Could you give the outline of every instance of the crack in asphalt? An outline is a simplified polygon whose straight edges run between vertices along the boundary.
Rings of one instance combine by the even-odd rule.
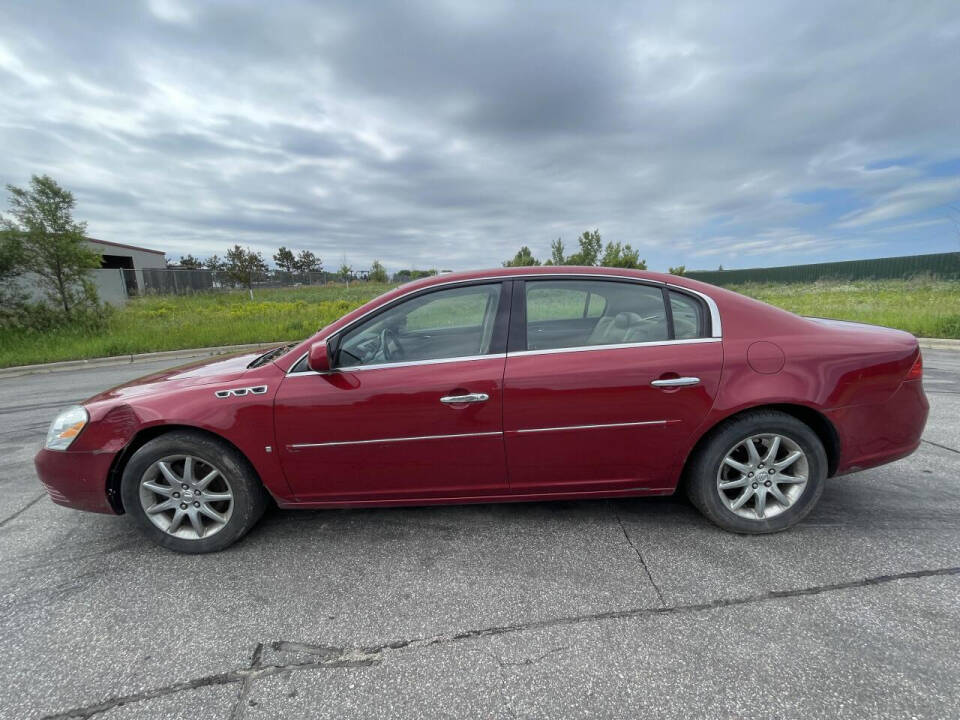
[[[618,513],[614,512],[614,515],[627,542],[635,552],[651,584],[654,588],[658,597],[662,608],[668,607],[660,588],[653,578],[650,570],[644,559],[639,547],[636,545],[626,529]]]
[[[922,438],[922,442],[951,452],[960,454],[960,450],[931,441]]]
[[[0,528],[4,527],[5,525],[18,517],[46,496],[47,492],[43,492],[19,510],[1,521],[0,522]]]
[[[250,689],[252,682],[249,675],[242,680],[240,689],[237,696],[237,700],[230,715],[230,720],[242,720],[245,710],[245,705]],[[256,670],[261,666],[263,649],[263,643],[258,643],[252,655],[251,661],[248,670]]]
[[[87,720],[100,713],[129,704],[163,697],[185,691],[214,686],[227,685],[236,683],[247,684],[259,679],[298,670],[325,668],[366,666],[378,663],[380,658],[373,657],[358,650],[349,648],[332,658],[282,664],[260,665],[205,676],[141,692],[110,698],[98,703],[43,716],[42,720]]]
[[[44,716],[42,720],[86,720],[98,714],[120,706],[205,687],[241,683],[238,699],[231,716],[232,720],[239,720],[242,716],[242,706],[253,682],[265,677],[304,670],[343,667],[361,667],[379,664],[390,651],[418,649],[533,630],[607,621],[690,614],[785,599],[814,596],[826,593],[880,586],[891,582],[960,575],[960,566],[876,576],[843,582],[818,585],[788,590],[775,590],[732,598],[721,598],[705,602],[662,607],[634,608],[524,622],[417,638],[396,640],[372,646],[356,648],[316,645],[281,640],[270,644],[275,651],[309,655],[311,660],[261,666],[262,644],[258,644],[249,667],[197,678],[137,693],[110,698],[101,702]]]

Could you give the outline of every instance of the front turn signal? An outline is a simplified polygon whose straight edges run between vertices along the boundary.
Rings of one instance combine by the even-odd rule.
[[[65,410],[56,417],[49,427],[45,443],[46,449],[66,450],[86,425],[89,419],[87,411],[82,406],[75,406]]]

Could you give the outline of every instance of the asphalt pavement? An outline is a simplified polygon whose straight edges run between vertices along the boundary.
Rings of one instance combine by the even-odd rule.
[[[52,416],[61,408],[116,383],[181,362],[177,360],[0,379],[0,644],[3,660],[0,718],[199,718],[451,717],[516,718],[564,717],[755,718],[837,717],[960,718],[960,352],[926,350],[924,379],[932,409],[921,450],[901,462],[830,481],[820,503],[808,520],[788,533],[746,538],[718,531],[680,498],[336,511],[271,511],[244,541],[217,556],[183,556],[157,548],[141,537],[128,519],[77,512],[52,504],[35,478],[32,460]]]

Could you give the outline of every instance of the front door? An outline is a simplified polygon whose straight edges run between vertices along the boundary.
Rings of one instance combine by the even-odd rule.
[[[283,469],[299,501],[373,501],[410,498],[453,498],[504,493],[508,488],[502,437],[502,386],[508,303],[500,283],[487,282],[430,290],[395,303],[328,339],[334,350],[333,371],[319,375],[303,368],[286,376],[275,400],[276,433]]]
[[[512,492],[525,494],[673,488],[677,461],[689,446],[689,439],[712,406],[719,384],[722,366],[722,343],[711,336],[708,308],[694,296],[647,284],[594,279],[586,280],[528,280],[515,293],[510,342],[504,381],[504,433]]]

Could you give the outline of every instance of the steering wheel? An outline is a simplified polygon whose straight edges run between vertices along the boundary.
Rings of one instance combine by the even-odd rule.
[[[405,359],[405,351],[400,343],[398,335],[394,329],[390,328],[385,328],[381,331],[380,338],[380,344],[385,359],[391,361],[399,361]]]

